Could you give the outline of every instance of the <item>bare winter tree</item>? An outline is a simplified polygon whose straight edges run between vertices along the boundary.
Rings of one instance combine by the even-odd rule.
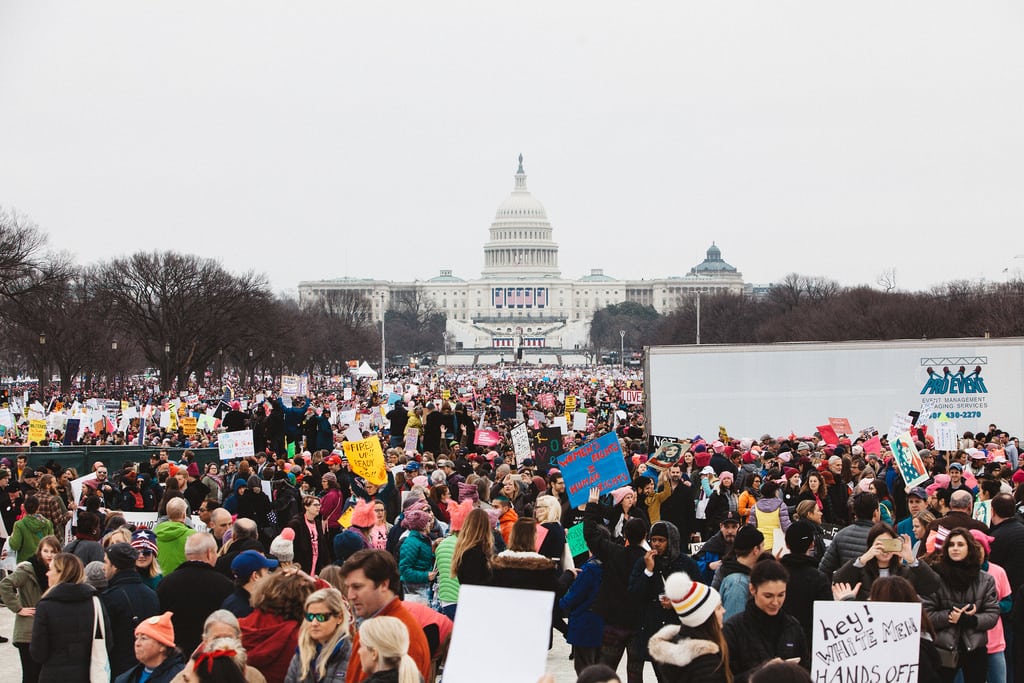
[[[107,314],[127,338],[134,339],[145,357],[156,367],[161,368],[161,383],[166,391],[176,377],[181,385],[189,373],[203,371],[214,362],[220,349],[225,347],[240,349],[257,337],[262,313],[272,301],[268,285],[264,277],[252,273],[236,276],[226,271],[215,260],[170,252],[137,254],[100,265],[93,272],[99,297],[108,304]]]
[[[31,306],[32,297],[43,292],[48,288],[61,286],[72,274],[71,260],[65,255],[52,253],[46,250],[47,237],[37,226],[24,216],[12,211],[0,209],[0,317],[23,316],[26,308]]]

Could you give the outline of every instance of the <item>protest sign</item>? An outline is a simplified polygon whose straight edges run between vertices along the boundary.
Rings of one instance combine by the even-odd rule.
[[[839,441],[837,433],[829,423],[825,425],[819,425],[817,429],[823,441],[827,444],[833,446],[838,445]]]
[[[628,404],[638,404],[642,402],[642,390],[623,390],[621,394],[623,401]]]
[[[510,624],[530,624],[536,622],[538,615],[550,614],[555,597],[553,592],[490,587],[478,585],[462,585],[459,595],[459,613],[452,634],[444,671],[444,683],[478,683],[481,679],[481,653],[493,651],[494,641],[494,615],[499,613],[504,622]],[[519,628],[515,635],[515,657],[505,657],[500,666],[489,667],[485,679],[490,683],[520,683],[537,681],[544,673],[547,658],[549,631],[542,628]]]
[[[225,460],[248,457],[254,456],[254,440],[252,429],[233,432],[226,432],[220,435],[218,439],[218,447],[221,460]]]
[[[157,524],[158,512],[119,512],[124,518],[126,523],[133,525],[138,529],[141,528],[153,529]]]
[[[864,442],[863,446],[865,453],[880,455],[882,450],[880,437],[877,434]]]
[[[448,401],[451,397],[451,394],[450,389],[446,389],[448,388],[442,390],[441,395],[442,393],[442,400]]]
[[[552,410],[555,408],[556,400],[554,394],[548,393],[538,395],[538,402],[543,410]]]
[[[933,423],[935,442],[935,449],[942,451],[956,451],[959,447],[959,437],[956,422],[948,419],[941,419]]]
[[[683,454],[689,447],[690,442],[680,443],[673,441],[665,441],[660,444],[655,452],[648,461],[648,466],[660,471],[666,469],[675,463],[679,462]]]
[[[363,478],[369,483],[380,486],[387,482],[387,470],[379,439],[374,436],[357,441],[346,441],[342,444],[351,469],[357,475]]]
[[[189,436],[194,436],[197,432],[197,418],[193,417],[184,417],[181,421],[182,430],[184,435]]]
[[[727,444],[729,443],[730,439],[727,429],[724,425],[719,425],[719,440]]]
[[[566,530],[566,537],[570,553],[574,557],[590,551],[585,541],[583,531],[583,522],[580,522]]]
[[[305,377],[296,375],[283,375],[281,378],[281,396],[288,397],[300,396],[306,394],[306,386]]]
[[[927,470],[917,451],[914,441],[909,432],[904,432],[895,439],[890,441],[890,446],[896,463],[905,482],[905,486],[908,491],[929,478]]]
[[[517,411],[517,398],[516,394],[507,393],[500,396],[500,419],[515,419]]]
[[[575,395],[567,395],[565,398],[564,407],[564,411],[567,421],[575,411],[577,400]]]
[[[538,430],[534,433],[535,447],[535,464],[538,471],[547,472],[550,467],[551,461],[557,459],[563,452],[563,443],[561,430],[556,427],[551,427]]]
[[[47,423],[45,419],[31,419],[29,422],[28,438],[29,442],[34,442],[38,444],[46,438],[47,427]]]
[[[488,429],[477,429],[475,432],[474,441],[474,445],[477,445],[487,447],[493,447],[497,445],[501,442],[501,436],[499,432]]]
[[[913,418],[909,415],[897,412],[894,416],[889,429],[888,436],[890,441],[903,432],[909,432],[913,423]]]
[[[601,437],[586,443],[582,446],[562,456],[558,459],[563,476],[571,507],[577,507],[586,503],[591,488],[598,488],[602,493],[627,484],[631,481],[615,432],[610,432]]]
[[[409,427],[406,430],[404,446],[404,450],[416,452],[418,449],[419,428]]]
[[[12,412],[9,408],[2,408],[0,411],[0,425],[7,428],[11,428],[14,424]]]
[[[573,415],[572,429],[575,431],[586,431],[587,423],[587,412],[575,412]]]
[[[526,458],[530,457],[530,447],[528,430],[526,424],[519,424],[511,430],[511,437],[515,455],[516,463],[520,463]]]
[[[63,445],[72,445],[78,437],[81,422],[79,418],[72,418],[67,421],[64,436],[62,441]]]
[[[559,415],[554,417],[552,421],[552,425],[560,430],[561,435],[565,435],[568,431],[568,425],[566,417],[563,415]]]
[[[351,387],[343,387],[343,401],[348,401],[352,400],[353,392]]]
[[[853,432],[850,422],[847,418],[837,418],[829,417],[828,420],[829,424],[837,435],[850,436],[854,433]]]
[[[851,681],[880,681],[884,683],[917,683],[918,677],[920,634],[922,611],[920,604],[915,602],[901,603],[846,601],[815,601],[814,606],[811,658],[812,680],[816,683],[847,683]]]

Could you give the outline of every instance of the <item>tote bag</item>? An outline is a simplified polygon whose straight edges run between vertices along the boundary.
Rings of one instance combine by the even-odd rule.
[[[90,667],[90,683],[111,683],[111,672],[103,620],[101,604],[98,597],[93,596],[94,614],[93,637]],[[98,632],[99,636],[94,635]]]

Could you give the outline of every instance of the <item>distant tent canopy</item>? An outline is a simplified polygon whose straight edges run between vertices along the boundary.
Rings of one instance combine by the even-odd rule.
[[[368,363],[364,361],[358,368],[351,370],[351,373],[357,377],[377,378],[378,374],[375,370],[372,369]]]

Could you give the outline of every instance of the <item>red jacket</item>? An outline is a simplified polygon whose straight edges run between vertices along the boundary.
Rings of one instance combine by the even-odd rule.
[[[247,665],[254,667],[264,675],[268,682],[284,681],[288,668],[297,648],[300,623],[286,619],[257,609],[247,616],[239,620],[242,633],[242,642],[247,654]]]

